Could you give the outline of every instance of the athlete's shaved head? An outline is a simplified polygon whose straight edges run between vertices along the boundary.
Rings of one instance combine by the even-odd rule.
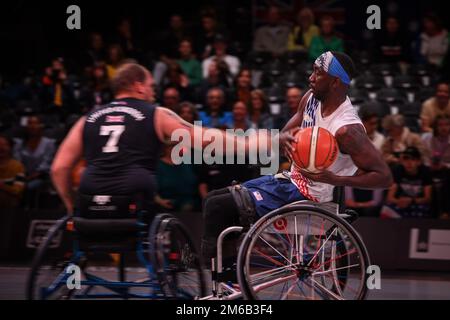
[[[111,87],[114,94],[116,96],[129,93],[132,96],[136,96],[141,99],[148,100],[152,100],[154,95],[153,88],[153,79],[150,72],[144,67],[136,63],[125,63],[119,67],[111,81]]]

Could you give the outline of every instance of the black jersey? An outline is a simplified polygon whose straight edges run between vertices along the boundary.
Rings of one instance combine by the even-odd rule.
[[[104,173],[110,175],[119,174],[133,168],[145,169],[152,173],[155,171],[157,162],[160,156],[161,144],[156,134],[154,126],[154,118],[155,106],[145,101],[131,98],[125,98],[116,100],[108,104],[95,109],[87,115],[84,127],[83,136],[84,153],[87,163],[88,168],[97,173]]]

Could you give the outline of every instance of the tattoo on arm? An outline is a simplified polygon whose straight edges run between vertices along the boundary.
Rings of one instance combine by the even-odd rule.
[[[367,136],[364,130],[361,125],[356,124],[354,125],[348,125],[343,128],[345,131],[338,135],[337,139],[339,144],[340,151],[346,154],[353,155],[364,151],[364,146],[368,140]]]

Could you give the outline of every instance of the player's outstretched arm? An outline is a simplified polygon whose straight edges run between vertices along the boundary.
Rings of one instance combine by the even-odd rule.
[[[77,162],[81,159],[83,150],[82,139],[82,134],[85,121],[85,117],[81,117],[78,121],[72,128],[60,146],[53,161],[51,168],[51,176],[53,183],[67,210],[70,215],[73,211],[74,203],[72,191],[72,184],[71,173]]]
[[[155,130],[160,140],[167,143],[178,143],[178,141],[170,142],[175,132],[177,136],[187,135],[191,139],[182,139],[181,143],[184,143],[186,147],[196,147],[203,148],[219,138],[222,143],[222,149],[224,153],[228,147],[234,145],[233,150],[245,150],[245,152],[254,151],[259,147],[271,148],[271,138],[269,130],[263,130],[257,131],[255,135],[249,136],[238,136],[219,129],[200,127],[187,122],[180,117],[173,111],[162,107],[158,107],[155,112]],[[220,152],[220,150],[215,151]]]

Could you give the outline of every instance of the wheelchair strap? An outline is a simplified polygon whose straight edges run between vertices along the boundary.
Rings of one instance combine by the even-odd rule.
[[[256,219],[256,212],[254,206],[253,201],[249,193],[248,189],[240,184],[237,184],[232,186],[228,187],[235,201],[238,208],[241,226],[243,226],[245,230],[250,227],[250,225],[254,223]]]

